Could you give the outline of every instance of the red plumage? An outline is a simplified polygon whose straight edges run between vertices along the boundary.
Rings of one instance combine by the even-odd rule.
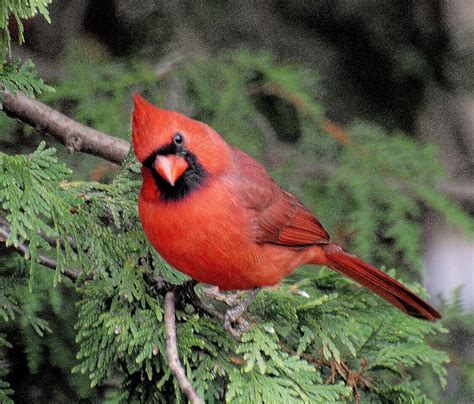
[[[303,264],[326,265],[368,288],[407,314],[432,321],[441,317],[437,311],[401,284],[386,274],[345,251],[332,241],[320,222],[292,195],[280,188],[259,163],[241,151],[229,145],[210,127],[176,112],[158,109],[138,96],[134,96],[133,145],[136,156],[142,163],[143,184],[139,197],[139,211],[144,231],[151,243],[168,263],[197,281],[218,286],[222,289],[248,289],[275,284]]]

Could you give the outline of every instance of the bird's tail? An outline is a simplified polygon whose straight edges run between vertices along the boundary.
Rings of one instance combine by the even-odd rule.
[[[430,305],[412,292],[400,283],[385,273],[354,256],[346,252],[336,244],[329,244],[323,247],[327,261],[327,266],[348,277],[374,292],[408,315],[418,318],[430,321],[435,321],[441,318],[440,313]]]

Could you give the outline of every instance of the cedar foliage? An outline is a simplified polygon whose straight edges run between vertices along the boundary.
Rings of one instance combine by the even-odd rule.
[[[184,398],[167,365],[163,318],[163,279],[169,284],[183,284],[185,277],[166,265],[144,238],[137,213],[136,198],[140,183],[139,166],[131,155],[107,183],[77,179],[54,148],[41,142],[34,152],[21,155],[0,154],[0,215],[8,221],[10,233],[5,241],[6,255],[0,260],[0,313],[2,317],[0,401],[9,402],[14,394],[7,380],[12,344],[8,339],[19,330],[30,373],[40,372],[48,361],[62,371],[69,389],[73,388],[73,397],[91,400],[108,384],[105,395],[110,402],[184,402]],[[179,66],[171,75],[183,83],[182,103],[198,118],[212,125],[232,143],[264,160],[268,126],[258,124],[268,120],[277,131],[294,134],[298,140],[285,148],[285,164],[274,167],[273,175],[288,188],[302,197],[344,244],[364,258],[402,268],[419,268],[419,221],[423,204],[442,211],[451,221],[473,230],[467,215],[432,189],[441,174],[433,146],[419,146],[402,134],[390,134],[369,123],[355,123],[347,131],[351,144],[343,145],[323,129],[324,107],[316,100],[320,87],[313,73],[295,66],[281,66],[268,54],[253,54],[242,49],[208,61],[197,59]],[[251,306],[247,317],[253,326],[239,344],[227,335],[220,322],[200,312],[186,293],[180,293],[177,314],[177,332],[180,357],[189,378],[204,402],[325,402],[348,401],[375,402],[430,402],[429,376],[419,376],[420,368],[436,377],[435,385],[445,387],[447,354],[429,345],[427,340],[447,332],[441,323],[429,323],[410,318],[362,288],[332,272],[311,268],[300,269],[277,289],[264,290]],[[158,82],[149,65],[109,65],[72,57],[72,78],[56,83],[56,92],[47,94],[48,103],[59,106],[65,98],[74,106],[68,112],[77,119],[89,121],[95,127],[129,137],[126,127],[129,94],[133,91],[148,92],[155,102],[163,101],[171,85],[167,78]],[[326,181],[316,181],[309,176],[294,176],[303,155],[306,166],[333,167]],[[283,127],[261,105],[270,96],[279,101],[275,107],[286,112],[290,123]],[[70,327],[73,320],[76,360],[69,358],[68,338],[60,339],[60,328]],[[61,276],[66,267],[80,268],[82,275],[74,286]],[[40,254],[53,257],[58,264],[54,274],[39,263]],[[32,74],[27,79],[31,93],[46,90]],[[26,88],[4,68],[9,85],[21,90]],[[24,259],[13,254],[12,247],[28,245],[28,252]],[[427,297],[418,284],[406,283],[413,290]]]
[[[24,34],[24,29],[22,20],[33,17],[39,13],[49,22],[50,22],[49,14],[46,6],[51,3],[52,0],[31,0],[27,1],[15,0],[8,0],[2,2],[0,5],[0,30],[1,46],[0,53],[2,57],[1,61],[3,67],[5,56],[10,54],[11,50],[11,38],[9,26],[10,20],[13,18],[17,26],[18,41],[21,45],[25,41]]]
[[[28,96],[33,96],[51,88],[45,85],[42,79],[38,78],[33,63],[28,59],[23,65],[17,60],[9,60],[11,49],[11,38],[9,26],[10,21],[16,21],[18,41],[21,45],[24,41],[24,28],[22,23],[22,19],[27,19],[32,17],[39,13],[49,22],[50,22],[47,6],[53,0],[31,0],[27,1],[9,0],[0,2],[0,86],[14,93],[16,89],[25,92]]]

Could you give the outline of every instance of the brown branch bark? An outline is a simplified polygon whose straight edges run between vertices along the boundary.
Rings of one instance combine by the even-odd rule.
[[[164,317],[166,333],[167,359],[170,369],[176,378],[181,389],[191,403],[200,403],[204,402],[198,396],[186,375],[183,367],[179,359],[176,336],[175,313],[175,296],[174,291],[168,291],[165,296],[164,311]]]
[[[49,134],[66,146],[70,152],[80,151],[100,157],[117,164],[121,163],[127,154],[130,148],[130,144],[125,140],[111,136],[81,124],[77,122],[44,104],[27,96],[19,91],[14,95],[5,90],[2,90],[3,100],[3,111],[9,116],[20,120],[30,125],[39,131]]]
[[[40,234],[41,238],[45,240],[50,246],[55,247],[56,247],[57,243],[57,238],[53,237],[47,235],[42,231],[37,232]],[[67,242],[73,251],[77,253],[78,252],[78,248],[75,242],[72,237],[67,237]],[[61,249],[65,249],[65,244],[61,239],[59,242]],[[0,221],[1,223],[1,219],[0,217]]]
[[[43,255],[38,255],[38,262],[42,265],[50,269],[56,270],[57,266],[57,262],[51,258]],[[81,270],[70,268],[64,268],[62,274],[70,279],[75,283],[81,274]],[[2,220],[0,227],[0,242],[5,243],[10,234],[10,230],[8,225]],[[19,244],[18,246],[12,246],[18,253],[24,257],[29,255],[27,246],[23,244]]]

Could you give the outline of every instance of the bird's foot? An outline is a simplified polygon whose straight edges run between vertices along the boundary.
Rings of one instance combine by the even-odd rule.
[[[249,322],[241,317],[255,297],[262,288],[256,288],[251,291],[249,295],[243,302],[238,305],[233,307],[226,311],[224,318],[224,327],[228,333],[236,339],[240,342],[242,333],[248,331],[250,328]]]
[[[248,321],[241,316],[245,310],[241,308],[241,305],[240,305],[226,311],[224,318],[224,327],[227,332],[233,337],[240,342],[242,333],[248,331],[250,328]]]

